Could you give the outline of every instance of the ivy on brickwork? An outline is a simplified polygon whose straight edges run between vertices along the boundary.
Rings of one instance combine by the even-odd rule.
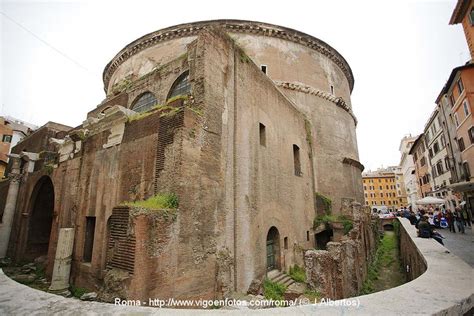
[[[318,192],[316,192],[315,195],[316,200],[321,202],[323,206],[324,211],[326,215],[330,215],[332,211],[332,200],[324,195]]]

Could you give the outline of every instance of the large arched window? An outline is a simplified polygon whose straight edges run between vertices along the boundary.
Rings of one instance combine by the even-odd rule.
[[[144,112],[148,110],[155,105],[156,105],[157,101],[155,95],[150,92],[146,92],[137,97],[136,99],[133,103],[132,110],[138,112]]]
[[[173,84],[171,88],[167,98],[168,100],[174,97],[182,95],[187,95],[191,90],[191,86],[189,82],[189,71],[186,71],[178,77]]]

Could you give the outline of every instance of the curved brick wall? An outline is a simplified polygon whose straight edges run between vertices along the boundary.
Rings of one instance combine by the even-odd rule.
[[[361,169],[342,162],[348,159],[359,162],[356,134],[357,119],[352,111],[350,96],[354,83],[354,77],[346,60],[333,48],[324,42],[305,33],[284,27],[260,22],[233,20],[216,20],[177,25],[145,35],[129,44],[116,55],[105,68],[103,75],[105,89],[108,95],[112,94],[114,84],[118,84],[131,75],[138,78],[186,53],[188,44],[195,40],[200,31],[219,28],[231,36],[257,66],[266,65],[268,75],[276,85],[311,122],[311,133],[313,137],[313,161],[315,177],[315,190],[333,199],[334,212],[339,212],[340,208],[345,202],[355,200],[363,204]]]

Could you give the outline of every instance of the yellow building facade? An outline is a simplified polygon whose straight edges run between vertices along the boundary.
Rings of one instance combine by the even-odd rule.
[[[407,200],[404,188],[402,188],[400,183],[404,183],[400,179],[400,175],[394,173],[396,172],[390,170],[388,171],[382,171],[363,173],[363,185],[365,201],[365,205],[372,207],[380,207],[384,206],[388,209],[395,210],[407,205]]]

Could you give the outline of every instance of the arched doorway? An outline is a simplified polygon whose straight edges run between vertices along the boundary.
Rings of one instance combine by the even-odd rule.
[[[268,232],[266,240],[266,246],[267,272],[275,269],[280,269],[280,250],[279,233],[276,227],[272,226]]]
[[[48,250],[53,217],[54,205],[54,188],[51,179],[47,176],[43,176],[36,184],[31,197],[31,210],[28,225],[28,232],[26,252],[25,254],[27,258],[32,259],[47,254]]]

